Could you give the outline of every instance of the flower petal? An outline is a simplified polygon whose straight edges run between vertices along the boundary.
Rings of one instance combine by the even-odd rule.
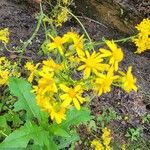
[[[61,90],[63,90],[65,92],[69,92],[70,88],[69,88],[65,85],[64,84],[60,84],[59,86]]]
[[[91,68],[86,68],[84,71],[84,77],[87,78],[90,76],[91,72]]]
[[[79,71],[82,70],[87,66],[85,65],[82,65],[76,69]]]
[[[77,99],[75,98],[74,97],[73,102],[77,110],[80,110],[80,105]]]

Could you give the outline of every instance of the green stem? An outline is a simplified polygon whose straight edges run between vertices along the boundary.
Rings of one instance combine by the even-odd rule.
[[[7,133],[6,135],[1,129],[0,133],[6,137],[8,137]]]
[[[133,36],[132,36],[124,38],[117,40],[112,40],[116,43],[129,41],[133,38],[137,36],[137,35]],[[97,46],[105,44],[105,41],[101,42],[96,42],[95,41],[94,46]]]
[[[21,53],[23,51],[13,51],[9,50],[7,46],[4,44],[5,49],[9,52],[12,53]]]
[[[41,4],[40,5],[41,10],[40,15],[38,21],[37,26],[31,37],[27,40],[23,46],[22,51],[25,51],[29,44],[31,44],[32,41],[36,36],[40,28],[42,21],[44,15],[43,12]]]
[[[85,33],[90,42],[91,44],[92,42],[92,41],[89,35],[81,21],[77,18],[79,17],[76,17],[73,13],[68,10],[68,13],[77,20],[80,25]],[[64,8],[61,6],[60,6],[60,7]]]

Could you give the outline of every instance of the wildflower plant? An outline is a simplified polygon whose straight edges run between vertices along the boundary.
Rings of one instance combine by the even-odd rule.
[[[24,51],[34,38],[41,24],[44,23],[45,35],[45,40],[41,46],[42,51],[45,56],[45,60],[35,63],[32,61],[27,61],[24,63],[23,72],[19,72],[19,64],[11,62],[4,57],[0,57],[0,86],[5,85],[10,91],[10,93],[18,100],[14,103],[14,107],[13,111],[17,112],[25,110],[23,118],[24,124],[9,135],[2,132],[4,136],[6,136],[5,140],[0,145],[0,149],[5,148],[12,148],[12,144],[16,148],[28,148],[35,149],[36,145],[43,149],[62,149],[79,140],[79,136],[76,134],[75,127],[92,119],[89,109],[84,106],[87,103],[96,95],[100,96],[104,93],[107,93],[111,91],[112,86],[116,86],[122,88],[125,92],[137,91],[136,79],[132,73],[132,67],[129,65],[127,72],[123,71],[120,67],[120,64],[124,57],[123,51],[117,44],[116,40],[104,40],[103,43],[106,47],[95,44],[90,38],[84,27],[85,35],[81,35],[74,31],[70,31],[62,35],[59,35],[53,25],[59,26],[68,19],[65,17],[69,14],[76,18],[69,10],[64,8],[70,4],[70,0],[58,1],[57,9],[62,9],[62,12],[54,15],[56,20],[47,15],[44,14],[42,8],[37,27],[30,39],[26,42],[24,42],[23,51]],[[105,128],[101,130],[103,133],[101,138],[102,144],[95,141],[92,142],[92,146],[99,147],[95,149],[105,149],[109,150],[111,140],[109,128]],[[0,30],[0,40],[5,46],[9,41],[8,36],[9,34],[8,29]],[[146,32],[148,31],[143,29],[141,37]],[[137,28],[140,30],[142,25]],[[49,23],[51,28],[49,30]]]
[[[102,129],[102,133],[103,131],[101,138],[101,142],[100,139],[94,139],[91,143],[91,147],[92,147],[96,150],[111,150],[111,149],[110,145],[111,141],[110,129],[109,129],[106,127]]]
[[[8,28],[3,28],[5,29],[1,29],[0,32],[0,40],[3,44],[7,45],[5,44],[8,44],[9,40],[9,32]]]
[[[136,30],[137,29],[139,33],[138,32],[137,36],[135,36],[132,40],[135,44],[137,47],[137,51],[135,52],[139,54],[147,50],[150,50],[150,19],[146,18],[148,19],[143,19],[143,21],[141,23],[136,26]]]
[[[0,57],[0,86],[5,85],[7,85],[9,77],[13,76],[20,77],[19,67],[17,63],[15,62],[13,63],[10,61],[5,57]]]

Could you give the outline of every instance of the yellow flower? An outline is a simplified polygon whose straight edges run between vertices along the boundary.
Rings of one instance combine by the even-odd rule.
[[[148,17],[147,19],[143,19],[143,21],[139,24],[136,26],[137,30],[144,35],[145,34],[150,34],[150,20]]]
[[[102,137],[102,145],[98,140],[94,139],[91,144],[92,147],[95,147],[95,150],[111,150],[110,143],[111,142],[110,129],[109,129],[106,127],[102,129],[102,133],[103,132],[101,139]]]
[[[97,75],[100,77],[96,78],[95,85],[96,85],[96,89],[98,92],[99,97],[102,93],[105,93],[110,92],[111,88],[111,86],[114,80],[118,78],[118,76],[114,76],[114,70],[112,67],[108,70],[107,74],[103,74],[101,73]]]
[[[103,132],[102,137],[103,143],[105,147],[106,150],[111,150],[110,146],[111,138],[110,133],[110,129],[109,129],[106,127],[102,129]]]
[[[58,70],[63,68],[63,66],[55,63],[53,59],[48,59],[50,60],[45,60],[43,61],[43,65],[42,70],[46,70],[50,72],[54,72]]]
[[[131,92],[132,90],[137,91],[137,86],[135,85],[136,81],[136,78],[133,77],[132,72],[132,67],[130,67],[132,66],[128,67],[128,70],[126,75],[125,73],[121,71],[119,72],[122,76],[120,78],[122,84],[122,88],[127,92]]]
[[[41,92],[39,95],[38,93],[36,97],[37,103],[37,105],[41,107],[43,110],[48,112],[50,116],[53,121],[55,120],[57,124],[60,124],[64,118],[65,120],[66,118],[66,114],[65,116],[66,108],[62,107],[62,104],[54,101],[52,97],[49,95],[41,95]]]
[[[52,73],[42,72],[40,72],[39,74],[41,77],[38,82],[38,86],[39,90],[38,92],[40,92],[44,95],[45,94],[49,94],[52,93],[50,94],[57,93],[58,89],[57,88],[56,83],[53,77],[54,75],[53,71]]]
[[[67,33],[63,35],[64,42],[65,41],[71,43],[73,41],[80,38],[78,34],[74,32],[67,32]]]
[[[50,51],[55,49],[59,49],[58,50],[61,55],[64,55],[64,49],[63,44],[66,42],[63,40],[64,39],[59,36],[54,37],[56,38],[52,37],[49,33],[50,38],[54,41],[48,44],[47,45],[47,46],[49,50]]]
[[[55,25],[58,26],[62,26],[62,23],[66,22],[68,20],[69,12],[68,14],[68,9],[69,8],[65,7],[61,9],[54,21]]]
[[[0,69],[0,85],[4,85],[8,83],[7,82],[9,77],[9,71],[5,70],[7,71],[1,71]]]
[[[137,51],[134,53],[138,53],[139,54],[145,51],[146,50],[150,50],[150,19],[146,18],[148,19],[143,19],[143,20],[140,24],[139,23],[136,27],[139,32],[138,35],[133,38],[132,40],[138,48],[137,47]]]
[[[6,29],[1,29],[0,32],[0,42],[1,40],[3,44],[7,44],[9,41],[9,33],[8,28],[4,28]]]
[[[90,55],[88,51],[85,51],[86,56],[85,57],[81,56],[78,57],[80,57],[80,61],[85,63],[79,67],[78,66],[78,71],[83,70],[84,70],[84,77],[87,78],[91,75],[92,72],[96,74],[98,74],[98,71],[107,70],[105,69],[109,67],[107,66],[109,65],[105,64],[100,63],[104,60],[102,59],[101,58],[100,54],[95,52],[95,51]]]
[[[103,147],[103,143],[102,145],[99,140],[95,139],[91,142],[91,146],[94,147],[95,150],[105,150],[104,145]]]
[[[100,50],[101,54],[102,52],[101,57],[105,57],[103,58],[108,57],[110,58],[109,63],[110,64],[114,66],[116,72],[118,70],[118,66],[119,62],[121,62],[123,59],[123,53],[120,47],[119,49],[116,44],[115,44],[113,40],[111,41],[106,41],[107,46],[111,49],[109,50],[105,50],[107,49],[100,48]]]
[[[133,38],[132,40],[135,44],[137,47],[137,51],[135,53],[141,54],[143,52],[147,50],[150,50],[150,39],[148,35],[144,35],[138,34],[138,37]]]
[[[71,55],[73,56],[69,56],[69,58],[68,58],[70,62],[74,65],[79,64],[80,60],[79,57],[75,56]]]
[[[70,43],[73,42],[73,50],[74,48],[79,56],[84,56],[85,54],[83,50],[84,49],[83,42],[83,36],[80,37],[77,33],[73,32],[69,32],[63,36],[63,38],[65,41]]]
[[[29,74],[28,81],[31,83],[33,81],[35,73],[36,72],[38,67],[40,64],[41,63],[39,63],[34,66],[35,65],[31,62],[27,62],[25,65],[25,68],[30,71],[30,76]]]
[[[59,103],[54,103],[52,107],[49,111],[51,118],[53,121],[55,119],[57,124],[60,124],[62,121],[63,120],[67,119],[66,118],[65,111],[66,113],[66,108],[64,107]]]
[[[76,51],[79,57],[80,56],[85,56],[85,54],[83,50],[84,49],[83,44],[83,36],[82,36],[77,39],[75,39],[73,40],[74,44],[73,46]]]
[[[79,111],[80,109],[80,104],[82,104],[85,100],[86,99],[82,97],[83,90],[82,89],[81,85],[78,85],[73,88],[70,88],[63,84],[60,84],[60,86],[61,90],[65,92],[65,94],[63,94],[59,97],[63,100],[62,106],[64,107],[68,107],[71,103],[72,102],[73,102],[75,106]]]

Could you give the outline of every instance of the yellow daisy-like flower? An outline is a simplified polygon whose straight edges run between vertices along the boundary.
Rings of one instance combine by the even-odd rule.
[[[7,44],[9,41],[9,32],[8,28],[4,28],[6,29],[1,29],[0,32],[0,40],[3,44]]]
[[[102,93],[105,93],[110,92],[112,83],[114,83],[112,82],[118,78],[119,77],[115,75],[114,77],[114,69],[112,67],[108,70],[107,74],[101,74],[103,73],[98,74],[98,78],[96,78],[95,85],[96,91],[98,91],[98,93],[99,97]]]
[[[50,72],[54,72],[58,70],[63,68],[63,66],[59,64],[55,63],[56,62],[52,59],[48,59],[50,60],[45,60],[43,61],[43,65],[42,70],[46,70]]]
[[[91,54],[87,51],[85,51],[86,56],[82,57],[84,56],[78,56],[80,57],[80,61],[85,63],[79,67],[78,68],[77,70],[80,71],[80,70],[84,70],[83,73],[85,74],[83,74],[85,78],[88,78],[91,74],[92,72],[96,74],[98,74],[98,71],[102,71],[107,70],[107,68],[110,66],[106,64],[103,64],[101,63],[103,60],[100,55],[100,54],[95,52],[95,51],[90,55]]]
[[[76,51],[79,57],[80,56],[85,56],[85,54],[83,50],[84,49],[83,42],[83,36],[79,37],[81,38],[75,39],[74,40],[74,45],[73,46]]]
[[[147,50],[150,50],[150,38],[146,35],[143,36],[139,34],[137,38],[133,38],[132,40],[135,44],[137,47],[137,51],[135,53],[141,54],[143,52]]]
[[[145,34],[150,34],[150,20],[148,17],[147,19],[143,19],[143,21],[139,24],[136,26],[137,30],[144,35]]]
[[[108,57],[110,58],[109,63],[110,64],[114,66],[115,71],[119,70],[118,69],[118,65],[120,61],[121,62],[123,59],[123,53],[120,47],[119,49],[116,44],[115,44],[113,40],[111,41],[106,41],[107,46],[111,49],[109,50],[107,50],[103,48],[100,48],[99,50],[101,53],[101,57],[105,57],[103,58]]]
[[[53,121],[55,120],[57,124],[59,124],[63,121],[62,120],[66,119],[66,114],[65,116],[66,108],[62,107],[62,104],[54,101],[52,97],[50,95],[48,96],[49,95],[44,95],[38,94],[37,96],[36,94],[37,105],[41,107],[43,110],[48,112],[50,116]]]
[[[70,43],[75,40],[80,38],[78,34],[74,32],[67,32],[67,33],[63,35],[63,40]]]
[[[33,81],[35,73],[36,72],[38,67],[40,64],[41,63],[39,63],[34,66],[35,65],[31,62],[27,62],[25,65],[25,68],[30,71],[30,76],[29,74],[28,81],[31,83]]]
[[[136,83],[136,79],[137,78],[133,77],[132,72],[132,67],[131,66],[129,67],[128,68],[127,74],[123,73],[125,72],[119,71],[119,72],[122,76],[120,78],[122,84],[122,88],[127,92],[128,92],[128,93],[132,91],[132,90],[137,91],[138,88],[137,87],[135,84]]]
[[[57,124],[60,124],[62,121],[63,120],[67,119],[66,118],[65,111],[66,113],[66,108],[64,107],[59,103],[57,103],[55,102],[52,107],[53,108],[49,109],[49,112],[52,120],[54,120],[55,119]]]
[[[5,70],[7,71],[1,71],[0,69],[0,85],[4,85],[8,83],[7,82],[9,77],[9,71]]]
[[[72,102],[73,102],[75,106],[79,111],[80,109],[80,104],[82,104],[85,100],[86,99],[82,97],[83,90],[82,89],[81,85],[78,85],[73,88],[72,87],[70,88],[63,84],[60,84],[60,86],[61,90],[65,92],[65,94],[63,94],[59,97],[63,100],[62,106],[64,107],[68,107],[71,103]]]
[[[65,41],[70,43],[73,42],[73,49],[75,49],[75,50],[79,56],[84,56],[85,54],[83,50],[84,48],[83,40],[83,36],[80,37],[77,33],[73,32],[69,32],[63,36],[63,38]]]
[[[148,19],[143,19],[143,20],[140,24],[139,23],[136,27],[139,32],[138,35],[133,38],[132,40],[135,44],[137,46],[137,50],[138,51],[134,52],[139,54],[147,50],[150,50],[150,19],[146,18]]]
[[[38,84],[39,92],[43,94],[43,95],[48,93],[48,94],[52,93],[50,94],[57,93],[58,89],[57,88],[56,83],[53,77],[54,77],[54,73],[52,72],[53,73],[41,72],[39,74],[41,77],[38,82]]]
[[[49,34],[50,38],[54,41],[52,42],[47,44],[48,50],[51,51],[55,49],[59,49],[58,50],[61,55],[64,55],[64,49],[63,45],[65,42],[65,40],[59,36],[53,37]]]
[[[105,146],[104,148],[103,144],[101,144],[99,140],[95,139],[91,142],[91,147],[94,147],[95,150],[105,150]]]

